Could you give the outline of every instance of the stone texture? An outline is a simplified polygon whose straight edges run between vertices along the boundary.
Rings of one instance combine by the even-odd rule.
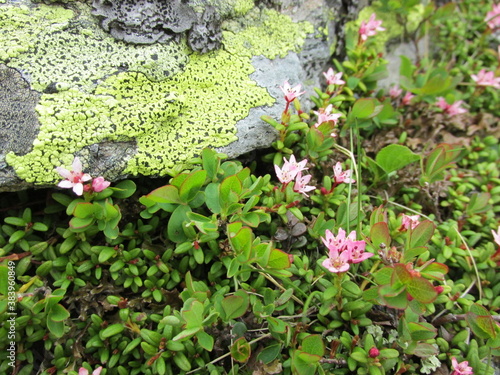
[[[184,1],[170,2],[170,17],[154,17],[166,10],[163,1],[150,0],[130,1],[93,0],[91,8],[88,2],[70,1],[49,5],[9,0],[0,6],[0,43],[5,47],[0,52],[2,88],[0,107],[3,126],[3,146],[0,153],[0,192],[34,186],[45,186],[55,184],[59,178],[53,169],[60,165],[69,167],[74,157],[79,155],[87,172],[114,180],[138,174],[160,176],[169,168],[197,154],[203,147],[212,146],[234,157],[261,147],[268,147],[275,138],[275,131],[259,118],[264,114],[278,119],[284,106],[280,87],[286,79],[293,85],[302,83],[309,92],[321,85],[321,74],[330,64],[330,54],[341,45],[335,41],[343,23],[355,17],[358,8],[352,2],[335,0],[258,1],[242,0]],[[145,18],[140,22],[133,17],[140,11]],[[11,112],[12,102],[16,103],[18,111]]]

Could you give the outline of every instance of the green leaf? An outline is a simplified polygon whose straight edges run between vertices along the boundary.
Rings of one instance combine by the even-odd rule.
[[[496,325],[489,311],[481,305],[475,303],[470,306],[470,310],[466,314],[466,320],[474,334],[482,339],[486,339],[495,338],[497,334],[496,329]]]
[[[116,323],[111,325],[107,327],[102,331],[100,333],[100,337],[103,339],[109,338],[122,332],[125,328],[124,324],[120,323]]]
[[[436,347],[428,343],[423,342],[419,342],[413,350],[413,354],[419,357],[423,358],[427,358],[431,356],[437,355],[439,353],[439,349]]]
[[[388,248],[391,242],[391,238],[388,226],[386,222],[378,222],[371,226],[370,233],[370,238],[373,245],[377,250],[382,243]]]
[[[243,363],[247,362],[250,357],[251,353],[251,348],[248,342],[247,341],[244,337],[240,337],[239,339],[234,342],[230,349],[231,356],[237,361],[241,363]]]
[[[136,190],[136,184],[131,180],[123,180],[117,184],[113,187],[110,188],[113,192],[113,197],[123,199],[128,198],[134,194]]]
[[[249,305],[249,299],[247,294],[242,290],[238,290],[235,294],[224,298],[221,303],[227,321],[238,318],[246,313]]]
[[[424,220],[417,225],[412,231],[411,229],[410,235],[409,248],[413,248],[417,247],[424,246],[430,241],[434,233],[436,227],[432,222],[428,220]]]
[[[282,346],[281,344],[277,343],[278,344],[269,345],[264,348],[258,355],[257,359],[263,362],[263,363],[268,364],[275,360],[281,352]]]
[[[420,160],[420,156],[412,152],[408,147],[401,145],[396,144],[392,144],[381,149],[376,156],[375,160],[378,165],[384,169],[386,173],[390,173],[398,170],[409,164],[414,162]]]
[[[73,213],[74,216],[82,219],[87,218],[93,215],[95,211],[95,208],[93,203],[87,202],[81,202],[83,203],[78,203],[75,207]]]
[[[198,342],[204,349],[208,351],[212,351],[213,350],[214,342],[214,338],[210,335],[205,332],[206,331],[200,330],[202,331],[197,332],[196,336],[198,340]]]
[[[198,171],[190,173],[186,179],[184,180],[179,189],[179,197],[182,201],[187,203],[193,199],[203,185],[205,181],[207,174],[206,170],[198,170]]]
[[[206,202],[207,207],[212,211],[212,213],[218,214],[221,212],[220,197],[219,190],[220,184],[218,183],[211,183],[206,186],[205,190]]]
[[[486,192],[481,192],[479,193],[474,193],[471,195],[469,203],[466,209],[467,216],[472,216],[478,214],[486,212],[492,209],[492,206],[488,203],[491,198],[491,194]]]
[[[431,303],[437,298],[438,294],[431,283],[427,280],[422,277],[413,276],[410,281],[407,285],[407,290],[410,295],[416,300],[422,303],[426,304]]]
[[[316,334],[312,334],[305,337],[302,342],[302,350],[307,353],[321,357],[324,355],[325,348],[323,340],[321,335]]]
[[[281,250],[277,249],[272,249],[270,254],[269,256],[269,260],[266,267],[274,269],[280,269],[280,270],[288,268],[291,266],[290,258],[289,254],[288,254]]]
[[[186,323],[185,326],[186,329],[197,328],[202,328],[203,314],[204,308],[203,304],[199,301],[193,299],[188,307],[182,310],[181,314]]]
[[[351,115],[356,118],[361,119],[368,118],[372,115],[374,111],[376,106],[375,101],[375,99],[371,98],[362,98],[357,100],[354,104],[352,108]]]
[[[167,185],[162,187],[161,187],[154,190],[150,193],[145,196],[148,199],[154,202],[161,203],[181,204],[185,204],[180,198],[178,188],[172,185]]]
[[[382,296],[382,298],[386,305],[389,307],[398,309],[403,310],[408,306],[408,302],[406,289],[402,289],[404,290],[397,295],[395,296]]]
[[[430,324],[425,322],[415,323],[417,322],[408,322],[407,326],[410,332],[411,338],[416,341],[420,341],[432,339],[437,335],[437,329]]]
[[[61,305],[60,304],[56,304],[51,307],[51,308],[48,314],[49,319],[50,319],[56,322],[61,322],[65,320],[70,317],[70,313]]]
[[[207,176],[210,180],[214,179],[217,175],[217,173],[220,161],[215,151],[209,148],[204,148],[202,151],[202,159],[203,169],[207,172]]]
[[[191,208],[189,206],[179,205],[174,211],[171,216],[168,222],[167,228],[168,238],[172,241],[176,243],[180,243],[186,241],[188,238],[185,233],[183,226],[185,225],[184,223],[189,221],[186,213],[191,212]]]
[[[51,320],[48,316],[47,318],[47,326],[49,330],[52,334],[58,338],[61,338],[64,334],[64,330],[65,326],[63,322],[61,321],[57,321]]]
[[[110,259],[111,257],[115,256],[117,252],[114,248],[110,247],[101,247],[98,258],[99,262],[99,263],[103,263]]]

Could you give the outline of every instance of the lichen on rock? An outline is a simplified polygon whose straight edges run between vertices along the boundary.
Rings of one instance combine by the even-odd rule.
[[[252,56],[261,54],[269,58],[285,55],[289,51],[298,51],[310,27],[305,23],[295,24],[289,18],[274,11],[250,12],[247,18],[238,21],[238,31],[235,25],[225,26],[223,48],[206,54],[189,52],[185,42],[149,45],[127,45],[99,32],[88,17],[89,11],[81,3],[78,16],[57,5],[21,9],[12,5],[0,6],[0,21],[7,25],[6,19],[12,17],[13,23],[0,36],[0,42],[12,47],[7,55],[0,53],[0,60],[22,72],[35,88],[43,93],[36,108],[41,126],[31,151],[23,155],[13,152],[6,155],[7,162],[15,169],[18,176],[31,183],[44,184],[56,182],[58,177],[53,168],[60,165],[70,166],[75,155],[84,155],[89,146],[113,141],[136,145],[137,153],[129,159],[124,174],[164,175],[166,169],[195,155],[204,147],[222,147],[236,140],[236,123],[247,116],[251,108],[275,103],[266,89],[257,85],[249,76],[254,70],[251,61]],[[36,19],[44,15],[53,15],[54,21],[49,21],[42,27],[36,25]],[[26,20],[37,30],[29,31],[18,27]],[[16,44],[29,46],[22,50],[14,48]]]

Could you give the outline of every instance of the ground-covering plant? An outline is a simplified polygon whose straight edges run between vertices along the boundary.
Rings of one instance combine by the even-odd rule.
[[[347,33],[347,57],[324,72],[325,84],[311,99],[316,106],[310,113],[302,110],[303,94],[300,83],[283,82],[282,89],[286,104],[281,119],[263,118],[277,130],[277,140],[263,158],[246,165],[207,148],[187,165],[171,171],[168,180],[126,180],[113,184],[85,173],[80,159],[57,169],[62,179],[58,187],[72,190],[44,190],[45,199],[32,202],[33,191],[0,196],[3,219],[0,229],[1,290],[0,303],[0,372],[16,374],[248,374],[492,374],[500,346],[497,311],[500,307],[500,281],[496,271],[500,261],[500,187],[498,127],[498,73],[498,61],[481,56],[480,62],[471,62],[466,51],[445,50],[414,63],[402,57],[400,86],[380,90],[376,83],[386,75],[386,65],[375,37],[386,29],[378,17],[396,10],[403,26],[420,1],[397,1],[375,3],[377,12]],[[464,40],[488,54],[500,8],[490,2],[464,1],[479,12],[474,13],[461,4],[426,5],[412,38],[436,35]],[[459,13],[468,29],[456,31],[451,21]]]

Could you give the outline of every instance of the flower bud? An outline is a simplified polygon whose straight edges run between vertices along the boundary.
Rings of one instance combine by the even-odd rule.
[[[369,357],[371,358],[375,358],[379,356],[380,352],[377,347],[372,347],[369,351]]]

